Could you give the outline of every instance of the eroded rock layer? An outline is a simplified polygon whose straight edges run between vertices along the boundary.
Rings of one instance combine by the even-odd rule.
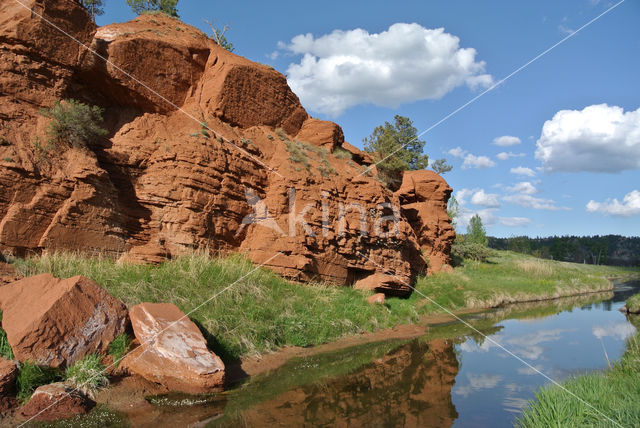
[[[363,172],[363,165],[370,164],[368,157],[346,142],[338,124],[310,118],[280,72],[225,51],[197,29],[162,14],[142,16],[126,23],[94,28],[84,10],[72,2],[24,0],[30,10],[11,0],[0,6],[0,249],[20,253],[53,250],[82,250],[121,255],[125,260],[158,262],[196,248],[217,252],[244,251],[255,263],[263,263],[283,275],[302,281],[316,279],[350,285],[377,272],[395,279],[384,286],[385,293],[408,293],[411,279],[425,270],[426,262],[420,251],[427,254],[434,268],[448,262],[448,249],[454,232],[444,210],[451,190],[438,175],[413,177],[414,186],[391,194],[372,174]],[[50,142],[46,132],[48,121],[39,111],[70,97],[103,108],[108,136],[81,148]],[[50,24],[56,25],[78,41],[63,35]],[[339,157],[333,152],[344,144]]]

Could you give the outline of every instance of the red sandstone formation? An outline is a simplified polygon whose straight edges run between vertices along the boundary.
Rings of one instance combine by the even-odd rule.
[[[2,324],[16,359],[22,362],[29,361],[53,367],[68,366],[94,352],[106,353],[109,344],[120,334],[124,332],[127,312],[124,304],[110,295],[96,283],[86,278],[78,276],[63,280],[58,279],[49,274],[41,274],[0,287],[0,308],[3,312]]]
[[[132,374],[136,374],[150,381],[159,383],[174,391],[193,393],[209,392],[224,385],[225,373],[225,366],[219,357],[207,349],[206,341],[196,325],[177,307],[171,304],[162,304],[142,303],[131,308],[129,315],[136,338],[141,345],[130,353],[121,363],[121,367]]]
[[[395,192],[400,201],[403,215],[407,220],[415,232],[420,246],[429,263],[429,267],[434,271],[440,271],[446,265],[450,263],[450,250],[455,237],[455,231],[451,224],[451,220],[447,213],[447,203],[453,190],[442,177],[434,171],[405,171],[400,189]]]
[[[391,193],[371,174],[362,173],[365,165],[371,165],[371,158],[346,142],[338,124],[310,118],[280,72],[225,51],[198,30],[163,14],[141,16],[129,22],[94,28],[84,10],[72,2],[25,0],[31,11],[12,1],[0,3],[0,206],[0,249],[20,253],[48,250],[80,250],[123,255],[123,260],[158,262],[197,248],[218,252],[243,251],[256,263],[264,263],[284,276],[302,281],[315,279],[350,285],[377,272],[397,279],[380,288],[391,294],[406,294],[410,289],[405,285],[425,270],[424,252],[434,269],[447,262],[453,232],[444,209],[451,190],[435,173],[408,173],[399,192]],[[104,108],[108,137],[82,148],[47,143],[47,120],[38,112],[62,98],[75,98]],[[40,14],[90,48],[85,49],[44,22]],[[341,146],[353,159],[333,156],[332,151]],[[290,197],[295,192],[295,205]]]

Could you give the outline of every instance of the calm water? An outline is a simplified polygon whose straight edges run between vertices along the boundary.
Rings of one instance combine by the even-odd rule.
[[[368,344],[326,354],[293,360],[279,369],[253,378],[221,394],[204,399],[174,396],[151,399],[155,411],[128,420],[134,425],[217,426],[420,426],[492,427],[511,426],[514,420],[539,387],[548,383],[542,376],[461,323],[457,322],[434,327],[423,337],[409,341],[390,341]],[[545,304],[518,305],[473,316],[467,318],[476,328],[551,378],[560,381],[571,375],[606,368],[609,360],[618,360],[625,349],[625,342],[636,330],[618,310],[628,296],[640,291],[640,282],[618,286],[614,292],[556,301]]]

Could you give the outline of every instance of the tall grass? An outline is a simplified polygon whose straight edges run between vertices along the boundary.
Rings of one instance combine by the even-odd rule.
[[[564,382],[563,387],[584,401],[579,400],[559,387],[553,386],[542,389],[536,393],[536,398],[523,413],[516,423],[519,428],[566,427],[606,427],[615,426],[612,420],[620,426],[629,427],[640,427],[640,406],[637,401],[640,396],[640,333],[628,340],[627,349],[620,362],[615,363],[604,372],[580,376]]]
[[[18,392],[17,395],[18,400],[22,403],[26,403],[36,389],[40,386],[52,383],[61,380],[62,378],[61,372],[57,369],[47,367],[39,366],[31,362],[27,361],[21,364],[16,383]]]
[[[101,357],[96,354],[89,354],[66,369],[64,376],[67,383],[73,387],[81,391],[85,394],[91,396],[99,389],[108,385],[109,380],[104,370],[105,368],[101,362]]]

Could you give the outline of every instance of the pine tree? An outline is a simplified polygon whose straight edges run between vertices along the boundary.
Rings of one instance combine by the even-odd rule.
[[[371,135],[363,140],[365,144],[365,150],[373,154],[380,177],[390,189],[396,189],[402,181],[402,171],[425,169],[428,165],[428,156],[422,153],[426,142],[418,138],[416,129],[409,118],[397,115],[394,118],[394,125],[386,121],[384,125],[376,127]]]
[[[178,0],[127,0],[127,4],[130,6],[134,13],[139,15],[146,12],[158,11],[174,17],[178,17],[177,8]]]
[[[89,13],[94,23],[97,17],[104,14],[104,10],[102,9],[104,5],[104,0],[79,0],[79,2]]]

